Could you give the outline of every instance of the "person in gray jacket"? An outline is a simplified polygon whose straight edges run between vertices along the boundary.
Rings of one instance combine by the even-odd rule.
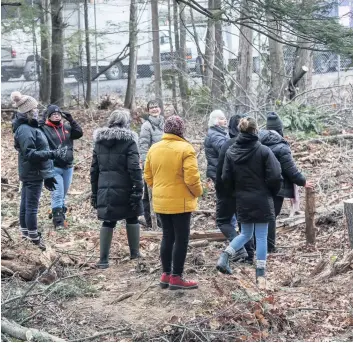
[[[164,118],[161,114],[161,106],[158,100],[152,100],[147,103],[148,117],[142,125],[141,128],[139,140],[139,146],[141,162],[143,167],[145,163],[146,158],[148,151],[153,144],[158,142],[161,140],[164,133]],[[147,227],[152,227],[151,215],[150,210],[150,203],[148,193],[148,188],[146,182],[144,182],[144,192],[143,199],[144,215]],[[158,226],[161,226],[158,216]]]

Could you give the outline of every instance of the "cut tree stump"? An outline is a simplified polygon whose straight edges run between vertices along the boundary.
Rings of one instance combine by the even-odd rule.
[[[349,239],[350,243],[350,247],[353,249],[353,199],[349,199],[349,200],[344,201],[344,212],[346,219],[348,231]]]
[[[315,244],[316,240],[316,236],[315,217],[315,192],[314,190],[310,188],[305,188],[306,194],[306,200],[305,213],[306,235],[306,243],[309,244]]]

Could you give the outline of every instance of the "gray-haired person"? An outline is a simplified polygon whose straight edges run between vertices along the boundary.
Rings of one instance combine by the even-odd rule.
[[[128,242],[130,250],[130,258],[133,259],[140,257],[139,250],[140,228],[138,221],[138,216],[143,214],[142,202],[143,186],[142,173],[138,148],[138,135],[129,129],[130,119],[129,111],[124,109],[120,109],[112,112],[108,120],[107,127],[97,129],[94,133],[94,149],[90,175],[91,177],[92,199],[91,197],[92,206],[97,209],[98,219],[103,221],[100,233],[100,260],[97,265],[98,268],[109,268],[109,253],[114,229],[118,220],[126,219],[126,227]]]

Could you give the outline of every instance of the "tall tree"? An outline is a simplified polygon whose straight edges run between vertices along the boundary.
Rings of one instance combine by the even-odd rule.
[[[41,50],[40,71],[41,69],[40,78],[40,99],[42,103],[47,104],[50,102],[51,90],[51,45],[50,38],[51,38],[50,7],[49,0],[42,0],[41,3],[40,13],[41,33]]]
[[[91,92],[92,94],[91,88],[92,84],[91,77],[92,68],[91,67],[91,62],[90,41],[89,33],[88,4],[88,0],[84,0],[84,13],[85,35],[85,47],[86,53],[87,69],[86,76],[87,84],[85,102],[85,107],[89,107],[91,100]]]
[[[252,82],[253,60],[253,48],[252,44],[253,38],[253,32],[251,22],[245,21],[251,8],[251,3],[247,0],[242,0],[241,7],[241,17],[242,21],[245,25],[240,26],[238,61],[236,76],[237,81],[236,94],[236,112],[242,114],[246,113],[250,110],[251,104],[251,90]]]
[[[162,99],[162,77],[161,73],[160,52],[160,39],[159,32],[158,9],[158,0],[151,0],[152,29],[153,49],[153,63],[154,67],[155,85],[155,94],[157,98]]]
[[[133,110],[136,108],[135,97],[136,90],[137,68],[137,0],[131,0],[130,7],[129,37],[129,52],[130,50],[129,59],[128,82],[124,105],[127,108]]]
[[[212,87],[213,71],[215,56],[215,23],[212,18],[208,18],[207,24],[206,43],[204,60],[205,72],[205,84],[211,91]],[[214,4],[214,0],[208,0],[208,10],[213,12]]]
[[[51,89],[51,103],[56,104],[59,106],[64,106],[64,63],[63,30],[64,26],[63,19],[63,0],[51,0],[51,9],[52,31],[52,49],[51,64],[52,68]]]

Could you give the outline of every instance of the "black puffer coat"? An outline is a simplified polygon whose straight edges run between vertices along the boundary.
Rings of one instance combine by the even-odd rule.
[[[115,127],[107,128],[97,129],[94,134],[95,148],[94,146],[93,157],[91,168],[91,181],[92,193],[97,199],[97,205],[98,217],[100,220],[113,221],[136,217],[143,214],[142,202],[143,186],[142,175],[142,171],[139,164],[140,160],[137,143],[138,137],[136,133],[130,130],[123,128]]]
[[[258,140],[258,136],[253,134],[240,133],[234,144],[227,151],[223,168],[222,179],[225,185],[225,189],[229,190],[235,198],[237,220],[241,223],[266,223],[275,220],[275,213],[274,209],[273,196],[277,194],[280,188],[282,179],[280,165],[276,158],[270,149],[262,145]]]
[[[304,176],[297,168],[292,156],[290,148],[288,142],[281,136],[275,131],[269,130],[261,130],[259,133],[259,138],[262,144],[270,148],[274,154],[281,165],[283,179],[280,191],[279,190],[278,196],[286,198],[294,198],[294,188],[293,184],[300,186],[305,186],[306,180]]]
[[[220,127],[214,126],[208,129],[208,133],[204,141],[205,153],[207,161],[207,167],[206,176],[210,178],[215,182],[216,180],[216,174],[219,156],[221,149],[223,145],[229,138],[226,131]]]
[[[51,154],[48,142],[45,136],[38,126],[38,121],[33,119],[29,120],[25,115],[18,113],[12,123],[12,129],[13,127],[15,148],[18,152],[18,167],[19,177],[21,181],[38,181],[49,178],[54,176],[53,162],[50,160]]]

